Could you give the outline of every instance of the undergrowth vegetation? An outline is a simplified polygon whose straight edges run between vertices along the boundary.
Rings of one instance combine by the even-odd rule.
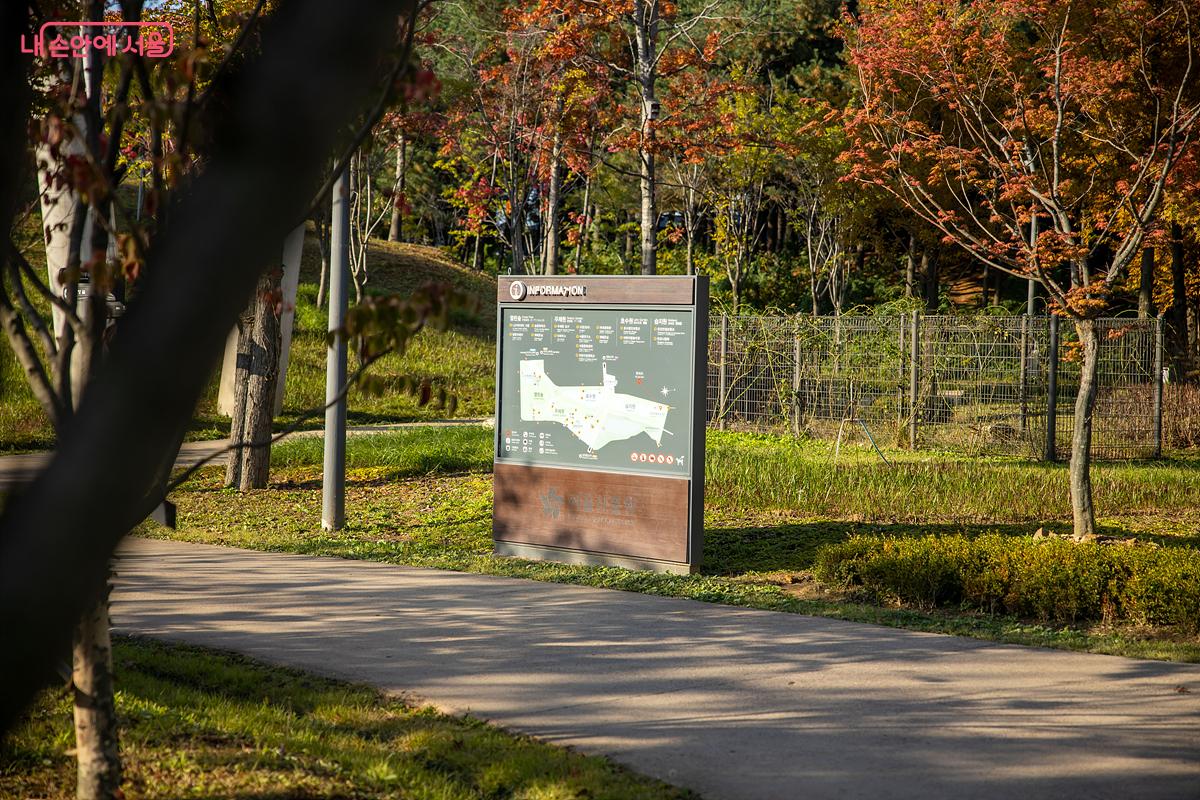
[[[874,602],[911,605],[921,608],[948,606],[990,613],[1004,613],[1048,622],[1073,623],[1084,621],[1177,627],[1184,634],[1200,632],[1200,551],[1190,548],[1167,548],[1133,542],[1105,543],[1077,542],[1057,537],[1026,538],[987,534],[973,539],[962,535],[911,538],[855,536],[844,542],[825,545],[817,554],[813,575],[827,584],[859,594]]]

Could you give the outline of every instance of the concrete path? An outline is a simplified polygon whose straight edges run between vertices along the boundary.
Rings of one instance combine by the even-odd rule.
[[[34,453],[0,456],[0,491],[29,482],[49,462],[51,452]],[[460,419],[348,427],[347,432],[349,436],[370,435],[417,427],[489,426],[495,424],[492,418]],[[175,468],[187,468],[212,457],[212,464],[224,465],[226,456],[218,454],[228,446],[228,439],[183,443],[175,463]],[[295,432],[289,438],[323,437],[323,429]]]
[[[1200,667],[989,644],[973,640],[605,590],[350,561],[131,539],[121,550],[113,612],[118,630],[216,647],[417,696],[449,711],[466,712],[585,752],[608,755],[644,773],[696,790],[708,798],[1121,798],[1200,798]]]

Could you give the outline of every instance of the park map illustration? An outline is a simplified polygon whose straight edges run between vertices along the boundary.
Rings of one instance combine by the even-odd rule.
[[[661,445],[670,406],[643,398],[616,392],[617,379],[608,373],[606,364],[601,364],[602,385],[559,387],[546,374],[544,360],[522,360],[520,371],[521,420],[526,421],[553,421],[561,424],[594,451],[612,442],[631,438],[645,432],[656,444]]]
[[[694,322],[690,312],[678,310],[554,309],[527,306],[503,312],[501,348],[501,394],[497,458],[520,463],[554,465],[685,476],[690,455],[691,405]]]

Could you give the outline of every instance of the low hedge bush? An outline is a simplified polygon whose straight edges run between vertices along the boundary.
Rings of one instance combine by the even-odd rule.
[[[1104,621],[1177,626],[1188,632],[1200,632],[1200,551],[1187,548],[1162,548],[1151,545],[1079,543],[1060,538],[1032,539],[989,534],[974,538],[959,535],[904,538],[858,536],[819,549],[813,571],[821,582],[860,594],[876,602],[931,608],[952,605],[969,609],[1056,622]]]

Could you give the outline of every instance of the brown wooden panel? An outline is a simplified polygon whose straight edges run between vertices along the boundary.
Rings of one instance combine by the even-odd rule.
[[[531,276],[501,276],[498,280],[498,303],[598,304],[650,304],[691,305],[694,300],[694,279],[686,276],[586,276],[561,276],[553,277]],[[582,286],[586,294],[538,294],[543,288],[563,288],[567,292]],[[525,288],[524,292],[512,293],[512,285],[519,281]]]
[[[687,561],[688,480],[536,467],[497,463],[494,472],[495,496],[492,531],[496,541],[556,547],[676,562]]]

